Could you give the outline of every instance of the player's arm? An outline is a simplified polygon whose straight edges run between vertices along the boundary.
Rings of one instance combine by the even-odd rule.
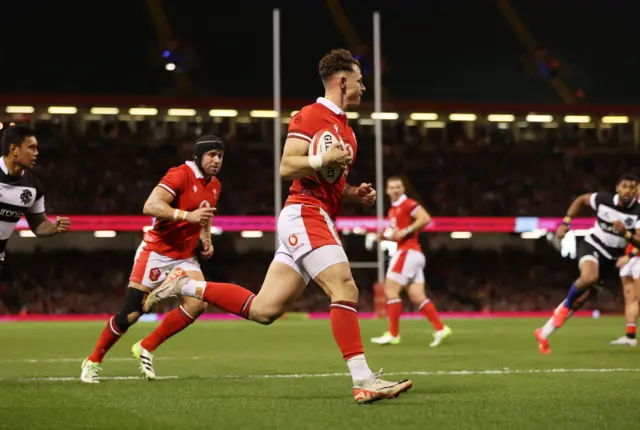
[[[143,211],[145,215],[151,216],[159,220],[168,221],[176,220],[179,221],[185,221],[196,224],[210,221],[213,212],[213,208],[201,208],[192,212],[176,209],[170,206],[174,199],[174,195],[161,185],[157,185],[153,190],[144,204]]]
[[[624,233],[620,234],[631,244],[635,247],[636,247],[640,248],[640,232],[636,232],[634,235],[634,233],[630,231],[625,229]]]
[[[282,179],[289,180],[299,179],[311,175],[315,175],[316,171],[322,169],[322,156],[311,157],[307,156],[310,142],[299,138],[288,138],[285,142],[284,149],[280,165],[280,175]]]
[[[422,206],[418,205],[412,212],[411,215],[414,220],[411,225],[404,229],[406,234],[410,234],[415,231],[421,232],[431,221],[431,217],[429,213]]]
[[[68,231],[70,224],[69,218],[65,217],[56,217],[56,222],[54,223],[50,222],[45,212],[37,213],[32,213],[26,212],[25,217],[31,231],[38,237],[50,237]]]
[[[167,221],[178,219],[182,220],[186,219],[187,213],[186,211],[181,211],[170,206],[170,205],[174,200],[174,195],[161,186],[156,186],[151,193],[144,204],[143,211],[144,214],[160,220]]]
[[[414,221],[407,227],[399,231],[393,232],[391,236],[391,239],[397,242],[402,240],[410,234],[416,231],[420,232],[425,227],[431,222],[431,216],[422,206],[418,205],[411,211],[411,216]]]
[[[343,190],[343,196],[342,194],[343,201],[359,201],[358,187],[347,184],[345,184],[345,186]]]
[[[586,206],[591,207],[595,210],[596,208],[596,204],[595,200],[597,195],[596,193],[585,193],[576,198],[569,207],[563,220],[563,224],[568,228],[573,218],[577,216],[580,212],[582,208]]]
[[[285,141],[285,145],[280,165],[280,175],[282,179],[289,180],[294,180],[313,175],[327,165],[332,164],[346,165],[351,161],[351,157],[347,151],[343,151],[337,144],[333,144],[327,151],[322,154],[310,156],[308,155],[310,142],[303,139],[290,137]]]
[[[377,195],[377,193],[370,183],[363,183],[359,186],[354,186],[346,184],[342,194],[342,200],[349,202],[357,202],[362,204],[366,206],[372,206],[375,202]]]
[[[212,236],[211,232],[212,224],[211,218],[201,229],[200,238],[201,244],[202,246],[201,257],[206,260],[212,257],[214,252],[214,248],[212,242]]]
[[[621,221],[617,220],[613,222],[613,228],[615,232],[624,238],[629,243],[633,246],[632,253],[637,254],[637,249],[635,248],[640,248],[640,220],[636,226],[636,230],[634,231],[627,230],[624,224]]]
[[[556,232],[556,236],[561,239],[565,236],[570,227],[570,224],[573,218],[579,214],[581,209],[585,206],[591,207],[595,210],[597,206],[596,197],[597,199],[597,193],[585,193],[576,198],[572,203],[568,209],[562,223],[558,228]]]
[[[37,237],[50,237],[68,231],[70,226],[70,221],[68,217],[56,217],[56,222],[54,223],[50,222],[45,212],[45,202],[43,190],[39,182],[37,182],[36,188],[37,192],[37,196],[34,204],[26,209],[25,216],[30,229]]]
[[[211,232],[212,226],[212,219],[208,220],[206,224],[202,227],[200,235],[200,240],[203,242],[207,241],[210,242],[212,241],[212,236]]]

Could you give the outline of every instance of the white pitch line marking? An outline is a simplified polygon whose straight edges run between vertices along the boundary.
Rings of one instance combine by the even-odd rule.
[[[470,370],[448,371],[423,371],[395,372],[385,373],[385,375],[392,376],[459,376],[494,375],[539,374],[562,373],[631,373],[640,372],[640,368],[577,368],[573,369],[559,368],[551,369],[523,369]],[[349,373],[301,373],[299,374],[258,374],[236,375],[208,375],[191,377],[169,376],[160,376],[156,379],[162,380],[185,379],[293,379],[316,378],[341,377],[349,376]],[[0,379],[0,381],[37,382],[62,382],[75,381],[80,382],[78,377],[34,377],[30,378]],[[143,380],[143,377],[135,376],[107,376],[99,378],[104,381],[115,380]]]

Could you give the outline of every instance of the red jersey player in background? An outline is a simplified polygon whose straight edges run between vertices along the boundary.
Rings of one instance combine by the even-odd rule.
[[[217,136],[207,135],[196,140],[194,160],[170,169],[151,193],[144,206],[143,213],[155,217],[152,229],[146,232],[136,254],[122,310],[108,321],[92,353],[82,364],[81,381],[88,383],[99,383],[100,364],[108,351],[143,313],[142,306],[146,295],[162,283],[170,270],[180,267],[194,279],[205,280],[195,256],[199,239],[202,244],[201,258],[208,259],[214,254],[211,239],[211,220],[222,188],[216,176],[221,168],[224,154],[224,144]],[[156,379],[152,363],[154,350],[167,339],[190,325],[206,308],[206,304],[195,298],[185,297],[179,307],[166,314],[160,325],[148,337],[132,346],[132,353],[139,361],[140,369],[147,379]]]
[[[616,267],[620,269],[619,274],[622,282],[625,305],[625,314],[626,326],[625,335],[611,342],[611,345],[618,346],[637,346],[636,332],[637,330],[637,320],[640,313],[640,250],[629,242],[624,255],[617,260]],[[636,197],[640,202],[640,184]]]
[[[637,330],[637,321],[640,310],[640,262],[639,249],[630,243],[625,251],[625,255],[618,259],[616,265],[620,270],[620,277],[622,282],[625,305],[625,310],[626,328],[625,335],[611,342],[611,345],[620,346],[637,346],[636,332]]]
[[[431,218],[427,211],[415,200],[410,198],[406,195],[404,182],[400,177],[392,176],[387,181],[386,192],[390,199],[391,205],[388,214],[391,231],[389,239],[397,243],[397,250],[390,262],[385,281],[384,289],[387,301],[387,314],[389,321],[389,330],[379,337],[370,339],[373,343],[383,345],[396,345],[400,343],[399,324],[402,311],[402,300],[400,296],[403,289],[407,292],[409,299],[430,322],[435,330],[434,339],[430,346],[435,347],[451,334],[452,330],[441,322],[435,306],[425,294],[425,283],[424,272],[426,261],[418,239],[418,233],[430,223]]]
[[[349,51],[337,49],[322,58],[319,65],[319,73],[325,88],[325,96],[318,99],[316,103],[303,107],[290,123],[280,168],[281,178],[293,181],[288,198],[277,222],[277,229],[280,245],[269,268],[260,292],[255,296],[244,288],[230,284],[208,283],[191,280],[179,269],[169,274],[164,284],[148,297],[144,310],[158,301],[178,295],[200,298],[230,312],[263,324],[270,324],[282,315],[304,290],[312,278],[331,299],[330,317],[333,334],[352,377],[354,398],[359,403],[367,403],[395,397],[411,388],[412,381],[389,382],[381,379],[379,372],[374,374],[370,369],[365,358],[357,314],[358,289],[353,279],[349,262],[333,223],[342,201],[356,202],[370,206],[375,202],[376,193],[369,183],[357,187],[348,185],[346,179],[357,152],[357,144],[353,130],[349,126],[345,109],[359,106],[364,89],[359,63]],[[338,136],[345,145],[334,143],[325,153],[309,156],[309,146],[316,134],[327,129]],[[342,175],[333,183],[326,182],[322,174],[324,167],[342,169]]]

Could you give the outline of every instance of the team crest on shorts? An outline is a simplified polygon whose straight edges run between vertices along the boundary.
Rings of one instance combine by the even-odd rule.
[[[290,245],[290,246],[294,247],[298,244],[299,240],[297,236],[298,235],[293,234],[291,236],[290,234],[288,241]]]
[[[159,268],[154,268],[150,270],[149,274],[149,278],[152,282],[156,282],[160,277],[161,272]]]

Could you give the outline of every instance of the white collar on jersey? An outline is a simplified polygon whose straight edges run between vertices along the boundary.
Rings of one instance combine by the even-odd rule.
[[[619,203],[619,194],[615,194],[613,200],[614,205],[616,205],[616,207]],[[630,207],[637,203],[637,199],[633,199],[627,206],[628,207]]]
[[[205,177],[204,176],[196,164],[192,161],[186,161],[185,164],[191,168],[197,179],[201,179]]]
[[[317,103],[319,103],[326,107],[330,110],[337,115],[345,114],[344,113],[344,111],[332,101],[323,97],[319,97],[318,99],[317,97]]]
[[[0,169],[7,175],[9,175],[8,168],[6,165],[4,156],[0,157]],[[21,177],[25,172],[24,168],[21,173]]]
[[[408,198],[406,194],[403,194],[399,199],[394,202],[392,202],[392,206],[395,207],[399,206],[400,205]]]

